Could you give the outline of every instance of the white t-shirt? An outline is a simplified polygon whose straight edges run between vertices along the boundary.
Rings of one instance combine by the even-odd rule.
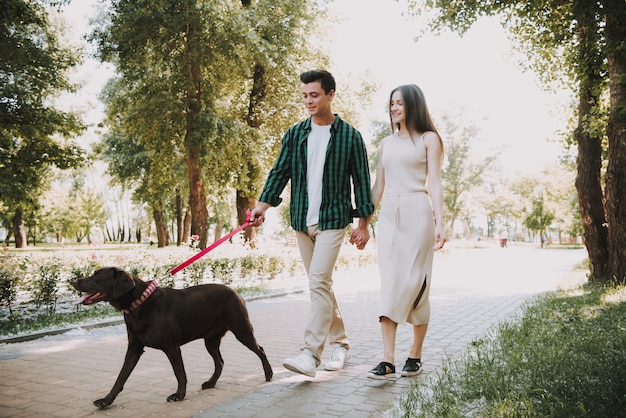
[[[315,225],[319,223],[319,213],[322,200],[322,195],[323,175],[327,149],[330,138],[330,131],[331,125],[320,126],[312,122],[311,127],[311,132],[309,135],[307,143],[307,182],[308,204],[306,226]]]

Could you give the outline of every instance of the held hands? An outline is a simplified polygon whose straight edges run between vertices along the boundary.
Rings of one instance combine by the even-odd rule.
[[[350,244],[356,245],[357,249],[362,250],[364,249],[370,237],[369,235],[369,231],[367,227],[359,226],[353,230],[350,236]]]
[[[446,241],[445,233],[443,227],[443,226],[438,225],[436,226],[435,227],[435,243],[433,247],[433,250],[437,251],[443,248]]]

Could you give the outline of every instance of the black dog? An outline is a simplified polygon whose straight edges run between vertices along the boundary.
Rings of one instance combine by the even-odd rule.
[[[272,380],[273,372],[262,347],[257,344],[243,299],[229,287],[218,284],[199,285],[180,290],[158,287],[154,281],[148,283],[119,268],[109,267],[97,270],[92,276],[78,280],[72,284],[77,290],[87,293],[73,303],[89,305],[101,301],[108,301],[113,307],[124,312],[128,338],[128,346],[123,366],[115,383],[108,395],[93,402],[98,408],[107,408],[122,390],[125,383],[143,353],[145,346],[162,350],[168,357],[178,382],[177,391],[168,397],[166,401],[181,401],[185,398],[187,381],[180,346],[200,338],[204,338],[206,349],[214,360],[214,372],[210,379],[202,384],[202,389],[213,388],[221,374],[224,362],[219,349],[222,338],[229,329],[240,342],[258,355],[263,365],[266,381]]]

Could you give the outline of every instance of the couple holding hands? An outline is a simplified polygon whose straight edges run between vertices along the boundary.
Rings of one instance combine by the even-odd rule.
[[[421,352],[430,317],[429,293],[434,251],[441,249],[446,241],[443,225],[443,201],[440,175],[443,158],[443,143],[431,119],[421,88],[413,84],[396,87],[390,94],[389,111],[392,133],[381,141],[375,183],[371,186],[367,154],[360,132],[331,111],[336,86],[333,75],[323,70],[312,70],[301,74],[303,102],[310,117],[290,127],[283,137],[280,153],[268,176],[258,204],[250,213],[251,224],[258,227],[262,224],[267,209],[281,203],[280,195],[291,180],[290,216],[305,269],[308,275],[311,302],[304,335],[304,345],[297,356],[285,359],[283,367],[314,378],[326,343],[332,348],[325,370],[341,370],[348,356],[350,345],[339,308],[332,287],[332,272],[348,227],[356,217],[359,224],[351,231],[350,242],[363,250],[369,239],[369,220],[380,204],[377,250],[381,283],[379,313],[383,343],[382,361],[367,374],[372,379],[383,379],[396,374],[394,353],[397,324],[407,322],[413,326],[414,336],[412,346],[401,372],[401,376],[414,376],[422,371]]]

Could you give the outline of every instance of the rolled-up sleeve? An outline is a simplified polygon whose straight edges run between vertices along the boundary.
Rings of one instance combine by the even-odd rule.
[[[367,151],[361,135],[357,131],[352,151],[351,166],[352,178],[355,202],[355,207],[352,212],[352,216],[357,218],[371,216],[374,211],[374,206],[371,195],[371,184]]]
[[[263,190],[259,198],[260,201],[267,203],[274,207],[279,205],[282,201],[281,195],[291,177],[291,162],[293,141],[291,140],[292,136],[289,130],[283,137],[281,149],[278,157],[268,176]]]

